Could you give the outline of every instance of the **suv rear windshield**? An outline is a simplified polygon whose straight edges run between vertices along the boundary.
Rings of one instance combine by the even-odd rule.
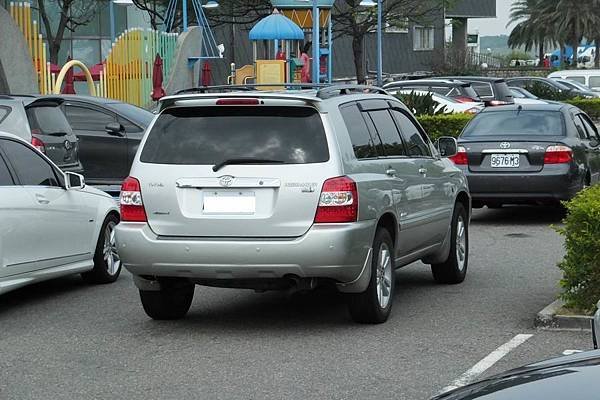
[[[149,135],[139,159],[145,163],[195,165],[202,164],[213,165],[229,159],[242,158],[253,158],[271,160],[287,164],[304,164],[325,162],[329,160],[328,146],[321,118],[316,109],[304,107],[244,106],[240,107],[225,106],[184,108],[168,109],[159,116]]]
[[[464,130],[462,137],[491,136],[509,136],[528,135],[551,136],[565,136],[565,130],[562,113],[558,111],[523,111],[519,112],[515,111],[486,112],[478,114]]]
[[[58,106],[34,106],[26,109],[26,111],[31,130],[33,134],[54,134],[59,133],[72,134],[72,130],[64,114]]]

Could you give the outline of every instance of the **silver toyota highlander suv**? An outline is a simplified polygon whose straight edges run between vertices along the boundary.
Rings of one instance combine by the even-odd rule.
[[[133,274],[145,312],[154,319],[174,319],[183,317],[191,306],[195,285],[264,290],[313,288],[320,283],[332,282],[347,296],[351,317],[359,323],[382,323],[388,318],[393,302],[396,269],[418,260],[430,264],[436,282],[455,284],[464,281],[468,262],[468,230],[471,206],[466,177],[445,157],[456,154],[456,140],[442,137],[435,147],[404,104],[380,89],[361,86],[332,86],[318,91],[201,93],[164,97],[158,115],[146,132],[121,193],[121,222],[116,229],[118,249],[124,266]]]

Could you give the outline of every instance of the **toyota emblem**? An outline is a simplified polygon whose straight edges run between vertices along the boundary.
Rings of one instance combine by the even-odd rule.
[[[222,176],[219,180],[219,184],[223,187],[229,187],[233,184],[234,178],[233,176],[225,175],[227,176]]]
[[[512,145],[508,142],[503,142],[500,144],[500,148],[503,149],[509,149],[511,146]]]
[[[71,150],[72,149],[72,145],[70,141],[66,140],[64,142],[64,146],[67,151]]]

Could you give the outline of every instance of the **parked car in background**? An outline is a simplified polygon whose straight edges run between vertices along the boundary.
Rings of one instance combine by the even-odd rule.
[[[161,99],[161,112],[147,132],[121,192],[122,221],[116,229],[118,247],[125,267],[133,274],[145,312],[154,319],[179,319],[187,313],[193,298],[195,284],[259,290],[308,289],[329,282],[347,294],[349,310],[355,322],[380,323],[388,319],[393,301],[396,269],[418,260],[430,264],[435,281],[455,284],[464,281],[467,272],[470,199],[464,175],[446,158],[442,158],[410,111],[402,103],[382,90],[365,86],[347,85],[325,88],[315,92],[287,93],[242,92],[177,95]],[[451,156],[456,150],[455,138],[441,138],[438,143],[443,154]]]
[[[568,97],[574,97],[593,98],[598,97],[598,94],[591,91],[582,91],[577,89],[573,89],[553,79],[540,77],[518,77],[516,78],[511,78],[507,79],[507,83],[511,86],[521,87],[533,92],[535,92],[536,89],[564,95]]]
[[[473,200],[473,207],[499,207],[505,204],[525,203],[530,204],[557,204],[562,200],[568,200],[585,187],[600,182],[600,137],[597,129],[589,117],[581,110],[573,106],[560,103],[549,103],[542,105],[517,105],[486,109],[474,117],[459,137],[459,147],[457,155],[451,158],[463,171],[467,177]]]
[[[600,98],[600,92],[593,91],[588,87],[581,83],[567,79],[557,78],[550,78],[560,83],[570,89],[584,93],[589,96],[597,98]]]
[[[566,79],[578,82],[588,87],[594,91],[600,91],[600,70],[596,69],[589,69],[585,70],[567,70],[557,71],[552,73],[548,75],[548,78],[559,78]]]
[[[515,104],[547,104],[548,101],[542,100],[527,90],[523,88],[517,87],[510,87],[511,92],[512,92]]]
[[[453,98],[457,101],[470,103],[475,102],[480,102],[480,99],[469,83],[463,82],[456,80],[439,80],[425,79],[423,80],[399,81],[386,84],[383,88],[389,91],[396,90],[421,90],[436,93],[444,96]]]
[[[436,112],[438,112],[443,109],[445,113],[450,114],[457,113],[476,114],[484,108],[484,104],[481,102],[461,102],[449,97],[437,94],[438,93],[419,90],[403,89],[405,90],[387,89],[388,93],[395,95],[399,94],[406,95],[416,94],[417,95],[424,96],[431,95],[434,102],[437,103]]]
[[[514,104],[514,100],[511,92],[505,80],[500,78],[488,77],[466,76],[462,77],[441,77],[438,79],[445,79],[459,80],[463,82],[469,83],[486,106],[494,106]]]
[[[119,213],[115,201],[108,195],[94,188],[86,186],[81,175],[70,172],[63,173],[60,169],[31,145],[15,135],[0,132],[0,227],[0,294],[32,283],[70,274],[80,273],[88,281],[96,283],[111,283],[118,278],[121,267],[114,240],[114,228],[119,222]]]
[[[60,107],[64,100],[55,96],[42,98],[34,96],[18,95],[0,95],[0,130],[17,136],[30,143],[40,151],[45,154],[62,170],[79,173],[84,171],[79,159],[79,145],[77,137],[73,132]]]
[[[431,400],[472,400],[476,399],[487,400],[585,400],[597,398],[600,391],[600,351],[594,350],[557,358],[540,362],[512,370],[487,378],[483,380],[436,396]]]
[[[79,140],[79,157],[84,169],[83,173],[88,183],[112,192],[118,191],[123,180],[128,176],[130,167],[145,129],[150,123],[154,117],[152,113],[136,106],[110,99],[97,97],[73,95],[60,95],[62,102],[61,107],[68,121]]]

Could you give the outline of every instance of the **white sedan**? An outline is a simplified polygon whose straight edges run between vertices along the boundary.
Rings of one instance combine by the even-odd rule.
[[[484,103],[480,102],[462,102],[450,97],[445,96],[438,93],[425,90],[419,90],[409,89],[399,90],[389,89],[388,92],[393,95],[399,94],[406,95],[413,93],[420,96],[431,95],[433,99],[438,105],[436,111],[445,107],[445,113],[448,114],[459,113],[476,114],[484,108]]]
[[[111,283],[117,279],[121,270],[121,263],[115,247],[114,228],[119,222],[119,212],[117,204],[108,194],[91,187],[86,187],[82,176],[74,173],[63,173],[49,159],[23,140],[11,134],[0,132],[0,294],[36,282],[70,274],[81,273],[85,280],[92,283]]]

